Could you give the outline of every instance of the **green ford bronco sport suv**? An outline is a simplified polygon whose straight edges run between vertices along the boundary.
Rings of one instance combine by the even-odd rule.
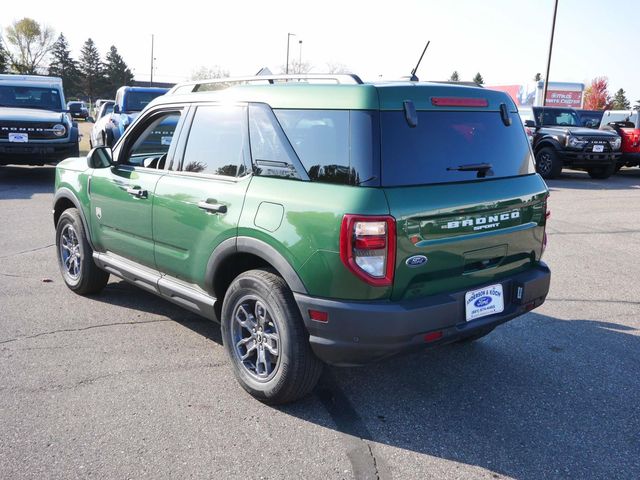
[[[57,165],[53,215],[59,264],[66,285],[80,295],[100,292],[112,274],[211,319],[220,321],[224,345],[239,383],[252,395],[270,404],[293,401],[312,391],[324,364],[354,365],[382,359],[405,351],[484,336],[500,324],[542,305],[548,292],[551,272],[541,259],[546,243],[547,187],[534,168],[532,153],[515,105],[506,94],[480,88],[416,82],[365,84],[355,76],[295,77],[273,76],[183,84],[149,104],[113,148],[97,147],[85,158],[70,158]]]

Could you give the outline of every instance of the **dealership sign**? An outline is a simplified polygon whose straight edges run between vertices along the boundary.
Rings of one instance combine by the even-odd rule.
[[[582,91],[554,90],[548,90],[546,97],[546,105],[549,106],[565,107],[580,108],[582,104]]]

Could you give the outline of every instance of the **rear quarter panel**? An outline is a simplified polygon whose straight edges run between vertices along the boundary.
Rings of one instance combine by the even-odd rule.
[[[253,237],[268,244],[277,250],[289,263],[298,274],[310,295],[343,299],[366,300],[388,298],[391,293],[391,287],[373,287],[360,280],[344,266],[340,258],[339,247],[340,228],[343,215],[349,213],[368,215],[386,215],[389,211],[384,193],[379,189],[297,181],[277,178],[255,177],[249,187],[239,224],[238,235]]]

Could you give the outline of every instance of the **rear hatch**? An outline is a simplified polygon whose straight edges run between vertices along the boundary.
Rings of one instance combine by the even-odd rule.
[[[425,87],[416,87],[412,93],[413,100],[405,108],[406,100],[380,114],[381,180],[391,213],[396,219],[397,242],[396,267],[392,298],[398,300],[487,286],[509,276],[533,268],[540,259],[543,249],[547,188],[543,180],[535,173],[531,149],[514,105],[506,95],[485,90],[460,88],[432,93]]]

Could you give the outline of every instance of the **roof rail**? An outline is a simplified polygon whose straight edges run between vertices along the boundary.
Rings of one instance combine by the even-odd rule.
[[[220,78],[200,80],[181,83],[173,87],[167,94],[184,93],[203,91],[221,90],[235,85],[262,82],[267,82],[271,84],[288,82],[292,81],[309,83],[316,82],[323,82],[332,81],[337,84],[364,84],[358,75],[352,74],[284,74],[282,75],[262,75],[243,77]]]

